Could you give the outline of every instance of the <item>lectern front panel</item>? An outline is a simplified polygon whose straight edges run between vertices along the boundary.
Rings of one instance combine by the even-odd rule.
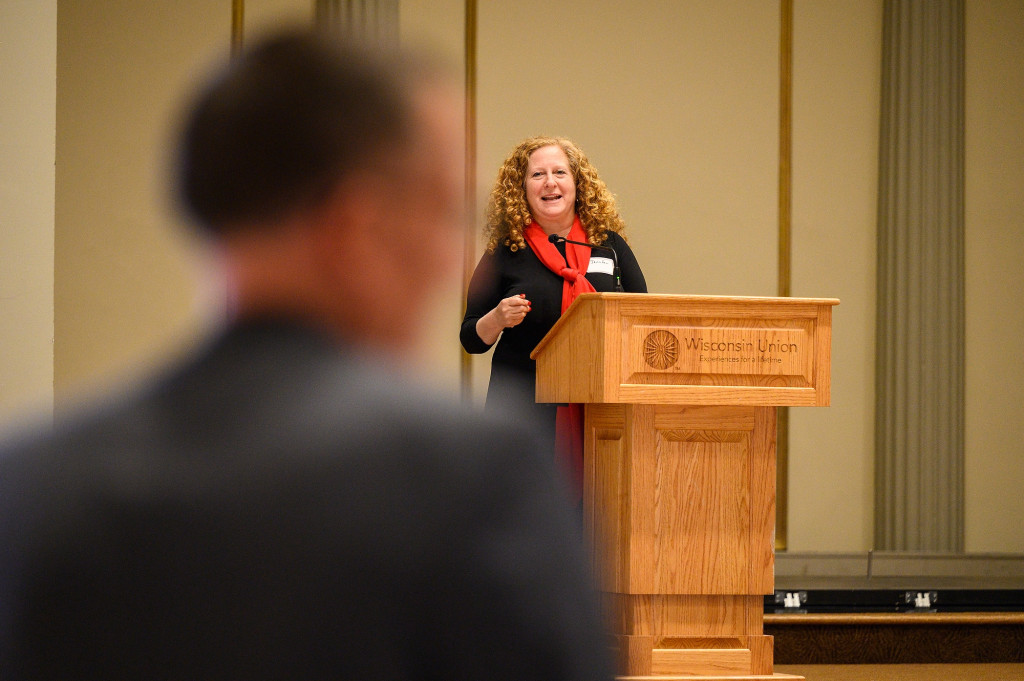
[[[725,407],[687,407],[671,405],[587,405],[586,425],[590,435],[584,464],[587,480],[585,506],[592,515],[587,523],[594,546],[595,572],[604,591],[627,594],[769,594],[773,591],[774,465],[774,410],[769,408]]]

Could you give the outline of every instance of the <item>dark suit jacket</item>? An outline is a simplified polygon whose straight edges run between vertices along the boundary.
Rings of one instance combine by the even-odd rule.
[[[20,444],[9,444],[0,451],[0,679],[252,680],[377,679],[594,679],[609,676],[594,595],[582,565],[577,526],[563,499],[550,454],[522,423],[499,422],[454,406],[296,326],[270,323],[234,328],[166,378]]]

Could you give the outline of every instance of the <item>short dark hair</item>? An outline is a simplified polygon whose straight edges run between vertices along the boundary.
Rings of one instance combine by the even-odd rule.
[[[410,112],[397,61],[344,43],[339,36],[311,30],[289,30],[263,40],[230,64],[202,90],[186,113],[177,158],[177,192],[184,208],[202,227],[216,234],[246,223],[267,223],[322,200],[346,174],[408,135]]]

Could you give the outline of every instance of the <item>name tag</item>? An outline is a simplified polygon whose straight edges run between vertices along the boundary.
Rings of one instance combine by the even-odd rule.
[[[613,260],[610,258],[592,256],[589,262],[587,273],[600,273],[609,275],[613,275],[614,271]]]

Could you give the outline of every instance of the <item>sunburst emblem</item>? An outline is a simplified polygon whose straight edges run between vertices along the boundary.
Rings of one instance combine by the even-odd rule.
[[[670,332],[663,330],[656,330],[649,334],[644,341],[643,346],[644,358],[647,364],[656,369],[667,369],[676,363],[679,353],[679,346],[678,339]]]

